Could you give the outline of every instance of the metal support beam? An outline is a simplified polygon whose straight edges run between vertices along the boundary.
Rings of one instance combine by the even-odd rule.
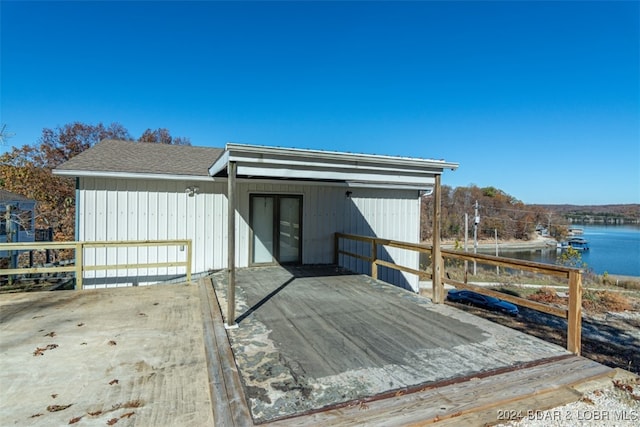
[[[227,240],[228,246],[228,280],[227,303],[227,327],[232,327],[236,326],[235,317],[235,242],[236,238],[235,233],[236,191],[236,173],[237,167],[236,162],[229,161],[227,166],[228,174],[228,189],[227,193],[228,199],[228,236]]]
[[[432,251],[432,258],[431,262],[432,268],[432,301],[435,303],[444,303],[444,292],[442,280],[442,260],[440,244],[441,202],[441,175],[437,174],[435,176],[435,183],[433,191],[433,213],[432,236],[433,240]]]

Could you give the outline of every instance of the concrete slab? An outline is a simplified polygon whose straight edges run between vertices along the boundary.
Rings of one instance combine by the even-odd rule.
[[[264,422],[307,413],[396,391],[402,392],[414,387],[516,366],[530,362],[568,355],[565,349],[474,316],[446,305],[433,304],[426,298],[362,275],[356,275],[334,267],[260,267],[238,270],[236,291],[239,328],[227,330],[254,421]],[[226,302],[226,274],[220,273],[213,276],[216,293],[225,316]]]
[[[213,426],[213,419],[203,338],[203,322],[198,287],[194,285],[162,285],[156,286],[94,290],[26,293],[0,295],[0,425],[43,426],[75,424],[85,426],[112,425]]]

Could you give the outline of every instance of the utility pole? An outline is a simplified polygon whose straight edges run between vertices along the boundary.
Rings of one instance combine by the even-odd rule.
[[[476,199],[475,204],[474,225],[474,254],[476,254],[478,245],[477,238],[477,230],[480,219],[478,212],[478,202]],[[476,275],[477,262],[474,258],[474,270],[473,274]]]
[[[464,236],[465,234],[464,247],[464,253],[468,252],[468,213],[465,213],[465,217],[464,221],[465,225],[465,229]],[[468,271],[468,260],[465,259],[464,264],[464,266],[465,284]]]
[[[498,256],[499,256],[498,239],[497,229],[494,229],[495,235],[495,255]],[[500,266],[496,265],[496,274],[499,275],[499,267]]]

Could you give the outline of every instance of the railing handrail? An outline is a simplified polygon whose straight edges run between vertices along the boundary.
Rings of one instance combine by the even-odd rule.
[[[482,260],[487,264],[501,266],[511,266],[515,265],[524,270],[536,272],[540,269],[551,274],[568,277],[571,272],[583,270],[571,267],[547,264],[538,262],[514,259],[509,259],[509,261],[503,261],[507,258],[492,255],[473,253],[447,249],[441,249],[441,254],[446,254],[450,257],[470,261],[474,261]],[[413,250],[422,253],[431,253],[432,249],[431,245],[419,243],[404,242],[395,240],[344,233],[334,233],[339,238],[344,238],[352,240],[367,242],[374,242],[380,245],[394,247],[402,249]]]
[[[528,271],[560,277],[568,279],[569,295],[568,309],[564,309],[487,289],[464,282],[460,282],[446,277],[444,268],[441,269],[441,284],[447,283],[456,287],[465,288],[483,294],[497,297],[539,311],[562,318],[567,319],[567,349],[576,354],[580,354],[581,348],[581,312],[582,290],[582,269],[546,264],[542,263],[446,249],[440,249],[442,259],[446,257],[487,264]],[[436,263],[432,260],[432,273],[403,266],[377,258],[377,245],[416,251],[422,253],[432,253],[432,247],[429,245],[337,232],[334,237],[334,261],[338,265],[340,254],[357,258],[371,263],[371,276],[376,280],[378,266],[383,266],[417,275],[421,278],[426,277],[433,279],[433,268]],[[339,242],[340,238],[364,242],[371,245],[370,256],[355,253],[340,249]]]
[[[36,274],[66,272],[75,272],[76,280],[76,289],[83,289],[83,272],[105,270],[148,268],[177,267],[185,267],[186,282],[191,283],[192,245],[192,239],[171,239],[169,240],[144,240],[122,241],[84,241],[62,242],[30,242],[0,243],[0,251],[11,251],[75,249],[75,265],[59,266],[48,266],[8,269],[0,269],[0,276],[9,276],[23,274]],[[138,263],[132,264],[128,263],[122,264],[117,263],[85,265],[83,254],[85,248],[104,248],[143,247],[146,246],[186,246],[186,261],[173,261]]]

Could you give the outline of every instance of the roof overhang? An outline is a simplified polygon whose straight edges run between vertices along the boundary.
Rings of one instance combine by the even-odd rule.
[[[131,179],[153,179],[189,181],[212,181],[211,176],[197,175],[187,175],[165,174],[142,173],[126,172],[100,171],[72,170],[54,169],[52,174],[61,176],[76,177],[110,178]]]
[[[213,178],[226,176],[228,162],[236,162],[238,177],[266,179],[308,180],[317,181],[342,182],[354,187],[367,187],[408,188],[424,190],[433,187],[436,175],[441,175],[445,169],[456,170],[459,164],[437,160],[389,156],[274,147],[229,143],[226,147],[225,151],[211,167],[208,172]]]

